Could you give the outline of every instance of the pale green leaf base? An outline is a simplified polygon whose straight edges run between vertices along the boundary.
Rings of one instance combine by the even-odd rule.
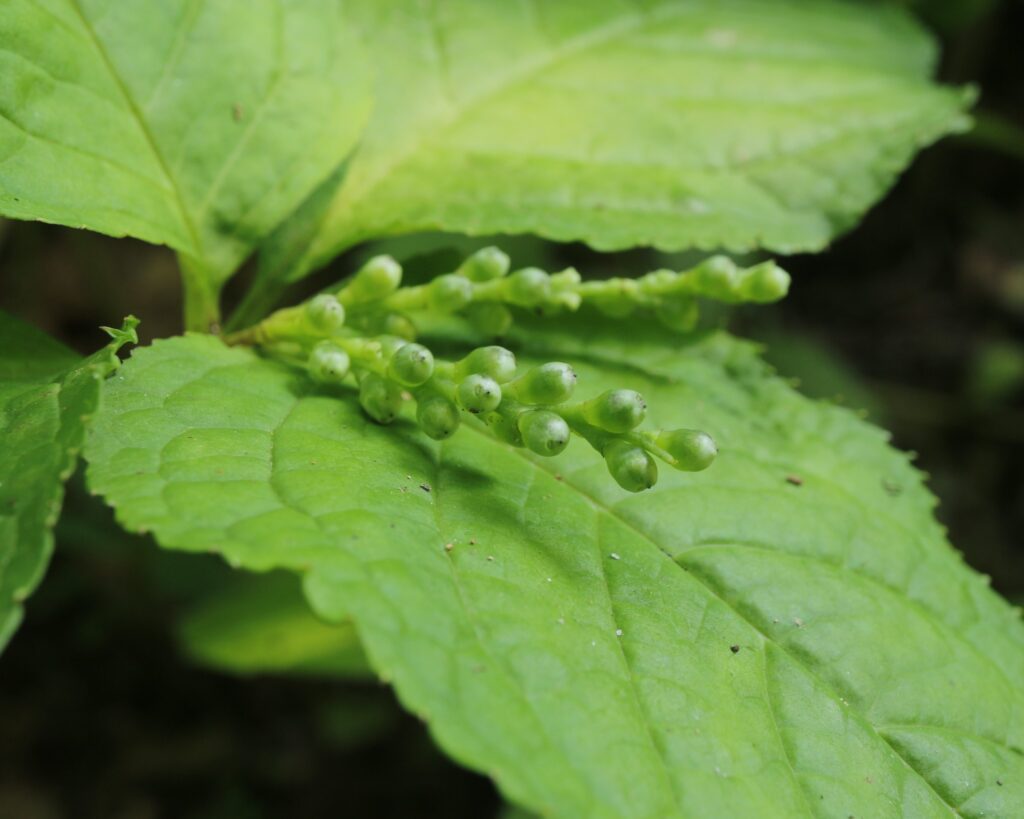
[[[615,385],[640,389],[648,397],[654,426],[695,426],[709,430],[721,445],[720,460],[705,474],[668,473],[654,491],[632,496],[617,488],[594,453],[578,441],[560,458],[543,462],[496,442],[469,424],[440,447],[403,422],[385,430],[364,419],[351,396],[317,392],[299,374],[204,336],[179,337],[137,352],[111,383],[104,412],[88,448],[90,484],[111,502],[127,528],[151,530],[166,548],[221,552],[231,563],[253,569],[288,568],[303,572],[313,607],[331,619],[352,618],[374,666],[455,758],[493,776],[511,799],[549,816],[577,817],[1016,816],[1024,799],[1024,631],[1016,614],[963,565],[932,518],[932,500],[904,456],[886,447],[884,434],[840,410],[805,400],[769,374],[748,347],[721,334],[684,344],[636,331],[628,342],[568,320],[557,333],[530,333],[537,356],[574,361],[587,393]]]

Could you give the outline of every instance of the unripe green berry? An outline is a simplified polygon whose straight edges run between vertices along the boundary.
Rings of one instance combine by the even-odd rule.
[[[475,282],[482,282],[502,277],[507,274],[510,264],[509,256],[498,248],[493,246],[489,246],[481,249],[472,254],[461,264],[456,273]]]
[[[512,327],[513,317],[510,311],[502,304],[495,302],[480,302],[468,305],[465,311],[466,318],[477,332],[486,336],[502,336]]]
[[[386,314],[381,317],[379,325],[382,333],[402,338],[411,341],[415,340],[417,336],[417,330],[415,325],[410,318],[403,314],[391,312]]]
[[[654,443],[674,458],[670,463],[673,467],[682,471],[701,471],[710,466],[717,456],[717,447],[713,439],[706,433],[698,430],[678,429],[657,432],[654,436]]]
[[[730,303],[734,298],[738,281],[738,272],[735,264],[726,256],[715,256],[708,259],[692,271],[691,275],[699,293],[710,298]]]
[[[605,447],[603,452],[610,474],[623,489],[632,492],[639,492],[653,487],[657,481],[658,474],[656,462],[650,454],[643,448],[622,440],[614,440]]]
[[[308,372],[313,379],[320,383],[340,383],[348,374],[350,367],[350,357],[343,349],[328,341],[324,341],[317,344],[310,353],[307,365]]]
[[[375,310],[370,311],[359,310],[352,315],[348,323],[350,327],[359,331],[363,336],[375,336],[386,335],[396,337],[406,341],[416,341],[417,333],[415,325],[405,314],[398,312],[387,312]]]
[[[612,318],[625,318],[635,311],[638,298],[642,289],[640,283],[636,280],[620,278],[594,284],[587,294],[588,302],[592,304],[602,313]]]
[[[790,277],[788,273],[773,262],[769,261],[758,265],[748,270],[739,283],[738,295],[744,299],[758,303],[767,303],[776,301],[782,298],[787,294],[790,284]]]
[[[379,255],[368,260],[338,294],[339,299],[348,306],[378,301],[394,293],[399,287],[402,277],[402,268],[395,259],[387,255]]]
[[[551,290],[550,277],[545,271],[534,267],[528,267],[516,271],[508,277],[506,286],[509,301],[520,306],[531,307],[541,305],[549,299]]]
[[[359,401],[362,407],[371,418],[382,424],[388,424],[392,422],[400,410],[404,399],[402,388],[398,385],[374,373],[367,373],[360,383]]]
[[[515,377],[516,371],[516,360],[514,354],[507,349],[496,345],[492,345],[475,349],[455,365],[456,378],[460,378],[470,374],[485,374],[499,383],[507,383]]]
[[[582,302],[582,298],[577,289],[581,281],[581,276],[575,269],[571,267],[550,276],[550,301],[552,306],[557,309],[565,308],[571,311],[578,310]]]
[[[688,296],[678,295],[665,296],[655,309],[656,315],[663,325],[677,332],[692,332],[698,324],[700,312],[697,300]]]
[[[654,294],[668,290],[672,290],[678,283],[681,275],[676,271],[662,268],[657,270],[652,271],[642,276],[637,282],[640,290],[645,293]]]
[[[426,435],[435,440],[443,440],[451,436],[457,429],[461,420],[459,411],[457,406],[449,400],[439,395],[428,395],[418,401],[417,410],[417,422]]]
[[[632,390],[620,389],[607,391],[598,396],[583,403],[581,407],[584,418],[591,424],[609,432],[622,433],[630,431],[642,422],[646,413],[646,403],[642,395]]]
[[[553,456],[562,452],[569,443],[570,429],[565,420],[559,414],[546,410],[530,410],[519,416],[518,425],[524,445],[533,452],[543,456]]]
[[[397,349],[391,357],[388,367],[388,373],[389,377],[405,386],[412,387],[418,386],[424,383],[432,376],[434,369],[434,358],[430,350],[420,344],[412,343],[407,343]]]
[[[457,397],[462,407],[474,414],[495,410],[501,402],[502,392],[500,385],[492,378],[484,374],[476,373],[470,375],[457,386]]]
[[[484,421],[490,428],[493,434],[500,440],[513,446],[519,447],[523,446],[523,439],[517,422],[518,416],[514,413],[503,412],[499,410],[485,413],[481,416]]]
[[[433,309],[443,312],[455,312],[464,308],[473,300],[473,284],[467,279],[457,274],[446,274],[436,278],[429,284],[428,295],[430,305]]]
[[[575,388],[577,377],[571,366],[562,362],[549,362],[532,369],[510,383],[507,389],[517,400],[527,404],[560,404],[570,399]]]
[[[328,294],[319,294],[308,301],[305,308],[307,318],[316,330],[326,333],[333,333],[340,329],[344,326],[346,313],[344,307],[335,295]]]
[[[398,351],[408,343],[405,339],[396,336],[384,335],[380,335],[370,343],[375,344],[379,354],[379,358],[386,362],[390,360]]]

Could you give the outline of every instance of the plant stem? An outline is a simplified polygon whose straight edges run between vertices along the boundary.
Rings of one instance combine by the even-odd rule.
[[[220,314],[218,292],[198,260],[184,254],[178,254],[179,265],[181,270],[184,294],[184,324],[186,330],[218,334],[220,330]]]

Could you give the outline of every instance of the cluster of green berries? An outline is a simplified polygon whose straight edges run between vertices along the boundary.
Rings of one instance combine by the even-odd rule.
[[[696,328],[699,317],[699,298],[731,304],[752,303],[764,304],[778,301],[787,294],[790,282],[789,274],[773,262],[768,261],[746,268],[739,267],[727,256],[713,256],[688,271],[657,270],[636,279],[614,278],[602,281],[581,282],[578,292],[584,302],[590,303],[607,315],[618,318],[627,317],[639,309],[649,309],[665,327],[680,332],[691,332]]]
[[[394,258],[375,256],[334,293],[322,293],[300,305],[279,310],[259,324],[228,339],[258,345],[270,355],[305,368],[312,380],[325,385],[355,384],[362,409],[377,423],[390,424],[412,403],[419,428],[432,439],[443,440],[455,433],[466,412],[484,424],[501,440],[543,456],[556,456],[566,448],[573,433],[587,441],[605,460],[612,477],[625,489],[636,492],[652,487],[658,478],[657,458],[679,470],[698,471],[709,467],[717,452],[713,439],[696,429],[640,431],[648,407],[640,393],[625,389],[610,390],[584,401],[572,401],[578,377],[569,364],[551,361],[519,374],[514,354],[502,346],[482,346],[457,361],[442,361],[416,340],[416,330],[408,314],[420,310],[461,313],[483,331],[501,335],[512,322],[509,306],[547,310],[577,309],[584,300],[622,316],[622,301],[664,313],[671,300],[711,292],[724,299],[765,298],[778,268],[762,266],[743,271],[714,259],[684,274],[653,273],[640,279],[582,283],[574,270],[551,275],[532,267],[509,273],[509,257],[494,247],[472,254],[457,270],[421,286],[401,288],[402,270]]]
[[[658,270],[636,279],[620,278],[584,282],[574,267],[552,274],[533,266],[511,271],[509,256],[496,247],[486,247],[470,255],[455,271],[439,276],[425,285],[400,288],[401,268],[390,256],[373,257],[336,296],[351,314],[351,324],[367,332],[392,334],[412,340],[416,333],[413,317],[420,312],[461,314],[475,330],[488,337],[502,337],[513,324],[513,309],[519,308],[544,316],[576,311],[587,303],[609,316],[623,319],[639,310],[649,311],[669,329],[690,333],[697,325],[701,297],[731,304],[775,302],[786,295],[791,278],[771,260],[744,269],[725,256],[713,256],[686,272]]]

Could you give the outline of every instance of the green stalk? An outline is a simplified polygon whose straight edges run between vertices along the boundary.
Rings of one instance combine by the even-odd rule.
[[[220,321],[219,292],[211,283],[210,278],[198,260],[185,254],[177,254],[182,277],[184,296],[184,325],[186,330],[207,333],[220,334]]]

